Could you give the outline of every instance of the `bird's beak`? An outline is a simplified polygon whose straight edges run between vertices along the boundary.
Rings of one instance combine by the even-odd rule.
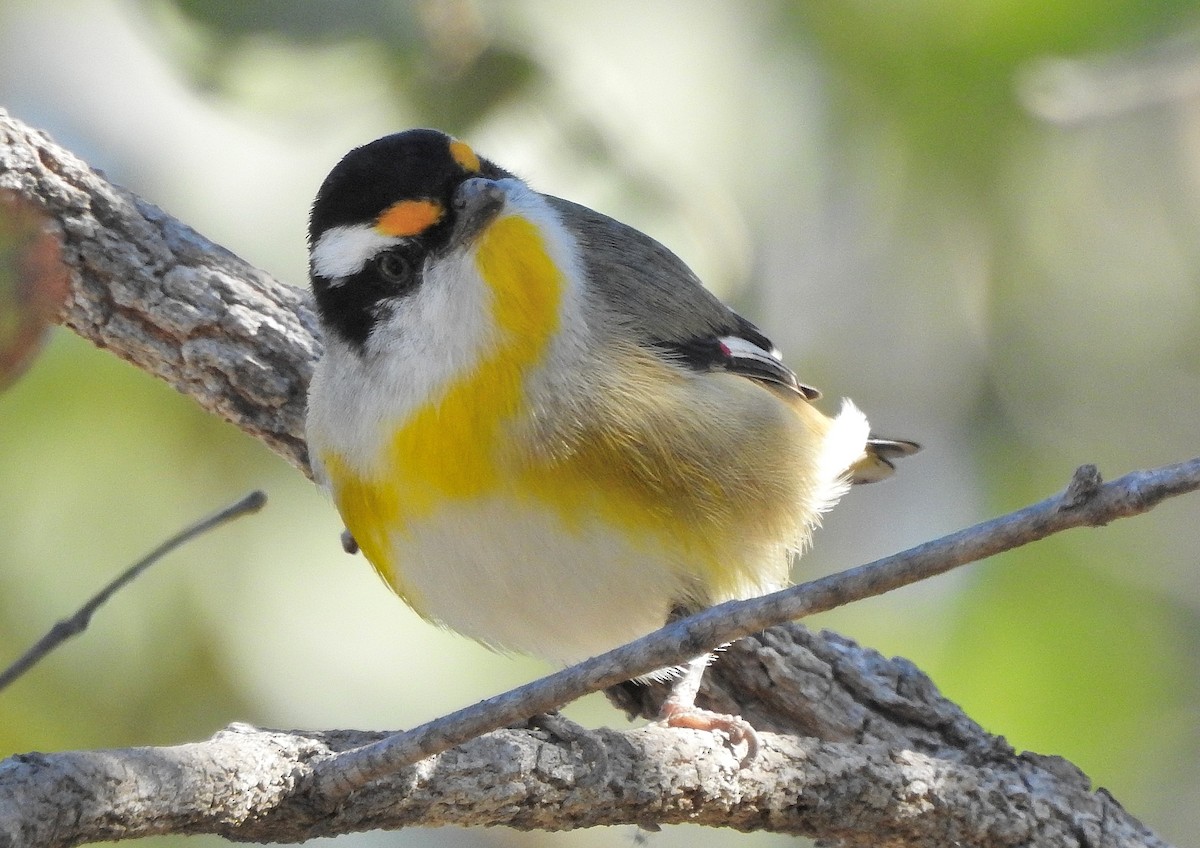
[[[496,217],[505,204],[506,195],[503,187],[494,180],[480,177],[464,180],[456,190],[452,201],[456,219],[450,245],[467,245],[478,236]]]

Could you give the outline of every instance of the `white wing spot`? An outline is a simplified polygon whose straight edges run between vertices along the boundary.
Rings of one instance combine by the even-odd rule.
[[[779,351],[775,349],[769,351],[739,336],[722,336],[718,340],[726,352],[733,357],[755,360],[774,365],[781,365],[782,361]]]

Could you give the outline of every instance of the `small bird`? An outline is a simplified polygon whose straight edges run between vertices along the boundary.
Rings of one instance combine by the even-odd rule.
[[[913,442],[871,438],[865,416],[847,400],[832,419],[812,405],[820,393],[800,382],[762,331],[719,301],[675,254],[645,234],[583,206],[541,193],[448,134],[414,128],[350,150],[323,181],[310,213],[310,279],[326,344],[308,398],[307,436],[313,471],[340,511],[347,551],[360,550],[389,585],[421,616],[499,650],[525,652],[567,665],[626,643],[679,616],[731,599],[760,595],[787,585],[791,557],[805,547],[817,522],[851,485],[890,475],[894,459],[917,451]],[[699,709],[693,699],[709,657],[696,657],[683,669],[661,715],[669,725],[722,731],[752,757],[757,738],[744,720]]]

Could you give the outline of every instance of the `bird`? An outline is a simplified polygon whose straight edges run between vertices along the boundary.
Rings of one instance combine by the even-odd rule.
[[[341,513],[346,551],[360,551],[383,579],[418,615],[499,651],[531,654],[565,665],[610,650],[686,615],[727,600],[758,596],[787,585],[791,559],[805,548],[821,516],[855,483],[882,480],[917,443],[872,436],[865,416],[847,399],[832,417],[817,409],[818,391],[799,380],[764,333],[713,295],[683,261],[652,237],[589,208],[539,191],[453,136],[434,129],[410,129],[349,150],[323,180],[311,209],[308,238],[310,282],[325,346],[309,388],[306,433],[312,471]],[[696,693],[710,654],[661,673],[676,678],[660,716],[667,725],[723,732],[752,758],[758,737],[746,721],[696,707]]]

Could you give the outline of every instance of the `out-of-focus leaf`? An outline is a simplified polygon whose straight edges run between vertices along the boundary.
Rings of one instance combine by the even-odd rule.
[[[515,47],[498,45],[493,29],[469,0],[443,0],[418,4],[393,3],[382,0],[357,0],[336,4],[271,0],[250,4],[228,0],[167,0],[190,26],[202,33],[206,46],[189,59],[187,50],[175,54],[175,60],[184,63],[197,84],[221,90],[229,83],[222,77],[230,63],[220,60],[258,39],[287,40],[297,51],[340,43],[354,42],[374,46],[379,77],[390,81],[399,102],[414,104],[427,123],[464,134],[499,106],[525,91],[540,75],[538,63]]]
[[[496,46],[489,46],[464,66],[434,76],[428,75],[411,77],[398,83],[435,125],[463,134],[496,106],[518,96],[539,74],[537,66],[527,56]]]
[[[11,384],[28,366],[40,348],[48,326],[57,314],[68,293],[68,276],[60,254],[60,243],[45,215],[34,205],[12,192],[0,192],[0,390]]]

